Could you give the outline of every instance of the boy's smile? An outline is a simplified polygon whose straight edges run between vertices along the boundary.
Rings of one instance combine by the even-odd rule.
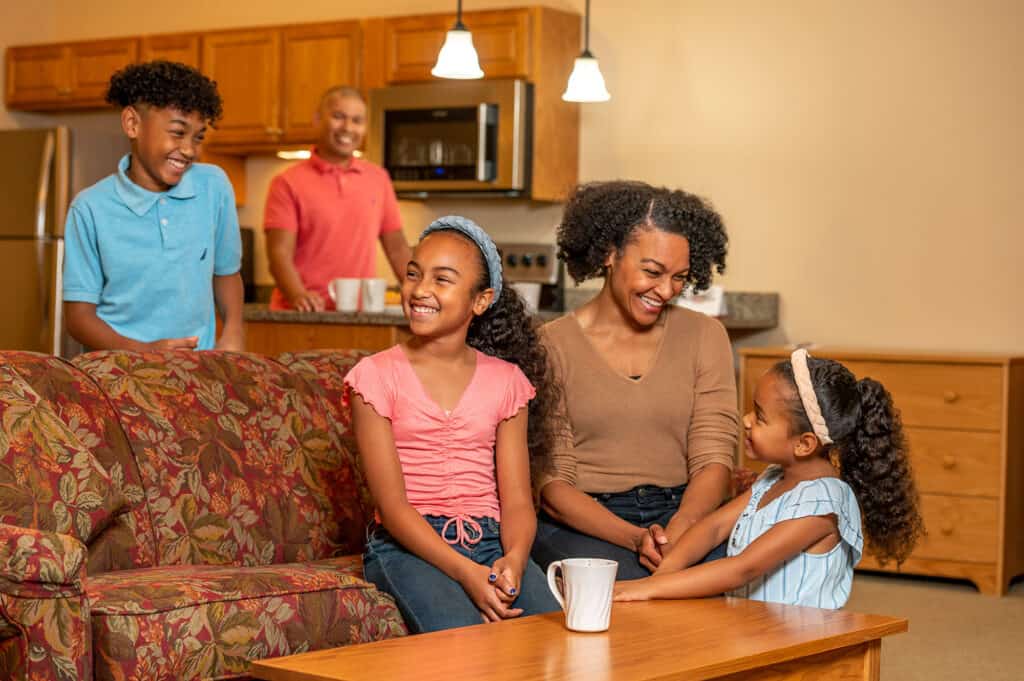
[[[122,127],[132,142],[132,162],[128,172],[129,178],[138,185],[150,191],[162,192],[178,184],[199,154],[207,128],[206,122],[198,112],[186,112],[173,107],[164,108],[142,105],[138,107],[126,107],[122,113]]]

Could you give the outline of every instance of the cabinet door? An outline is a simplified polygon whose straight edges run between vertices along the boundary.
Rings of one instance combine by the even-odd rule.
[[[216,129],[208,134],[208,146],[248,143],[263,143],[279,141],[283,132],[279,123],[280,71],[280,33],[276,30],[254,30],[250,31],[234,31],[205,34],[202,39],[202,64],[204,73],[216,81],[223,103],[224,114]]]
[[[471,32],[485,78],[528,77],[530,44],[528,9],[464,13],[463,22]],[[389,83],[430,81],[434,79],[430,72],[434,65],[447,32],[454,25],[455,15],[430,15],[389,20],[385,33],[386,78]]]
[[[360,88],[361,31],[357,21],[291,27],[284,30],[282,36],[283,72],[282,104],[283,139],[288,142],[313,142],[316,135],[312,120],[322,93],[333,86],[344,85]]]
[[[200,54],[200,38],[198,34],[170,34],[166,35],[145,36],[141,42],[140,61],[164,60],[181,63],[197,68],[201,67]]]
[[[36,106],[43,108],[53,108],[69,98],[71,93],[68,80],[69,68],[69,48],[63,44],[42,46],[13,47],[8,49],[6,60],[6,104],[8,109],[21,109]]]
[[[111,76],[118,70],[137,61],[139,52],[139,40],[132,38],[70,44],[70,78],[71,98],[77,106],[105,106],[104,100]]]

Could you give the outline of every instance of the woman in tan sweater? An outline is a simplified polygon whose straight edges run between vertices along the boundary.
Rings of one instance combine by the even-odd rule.
[[[719,215],[697,196],[640,183],[620,181],[583,185],[571,197],[558,230],[559,255],[576,283],[603,276],[603,289],[583,306],[543,327],[551,364],[562,383],[568,430],[555,450],[554,469],[539,481],[542,510],[532,556],[544,569],[553,560],[571,557],[603,557],[619,561],[619,579],[647,577],[687,528],[724,502],[729,488],[739,426],[731,346],[723,326],[717,320],[670,304],[687,284],[703,290],[724,267],[728,240]]]

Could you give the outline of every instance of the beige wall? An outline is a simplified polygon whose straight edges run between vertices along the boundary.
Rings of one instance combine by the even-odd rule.
[[[1017,262],[1024,254],[1016,190],[1021,186],[1024,130],[1020,124],[1024,52],[1018,47],[1024,4],[1011,0],[864,0],[783,0],[769,4],[745,0],[593,0],[592,49],[601,61],[613,101],[584,107],[581,152],[582,180],[630,177],[687,188],[710,198],[725,216],[733,242],[725,285],[735,290],[778,290],[783,300],[782,328],[769,338],[863,346],[953,350],[1024,351],[1024,277]],[[446,0],[406,0],[383,3],[361,0],[224,3],[179,0],[173,12],[142,12],[128,0],[53,0],[4,22],[0,42],[9,43],[447,10],[455,4]],[[451,211],[467,212],[503,239],[550,237],[560,207],[525,203],[450,202],[402,205],[411,234],[435,216]],[[249,205],[242,210],[243,223],[259,225],[266,184],[280,164],[262,159],[249,161]],[[523,3],[474,0],[472,10]],[[582,11],[583,0],[561,0],[546,4]],[[21,118],[0,111],[0,125],[21,125]]]

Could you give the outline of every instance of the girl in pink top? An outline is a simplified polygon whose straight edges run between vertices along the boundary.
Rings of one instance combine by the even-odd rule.
[[[366,578],[394,597],[411,631],[417,633],[558,610],[539,567],[528,558],[537,523],[531,496],[531,469],[539,471],[548,459],[550,421],[542,416],[556,400],[545,355],[519,297],[503,284],[500,257],[490,237],[471,220],[451,215],[432,223],[424,232],[405,273],[401,300],[413,335],[407,342],[362,360],[344,379],[350,388],[354,427],[368,482],[377,506],[377,523],[370,536],[363,562]]]

